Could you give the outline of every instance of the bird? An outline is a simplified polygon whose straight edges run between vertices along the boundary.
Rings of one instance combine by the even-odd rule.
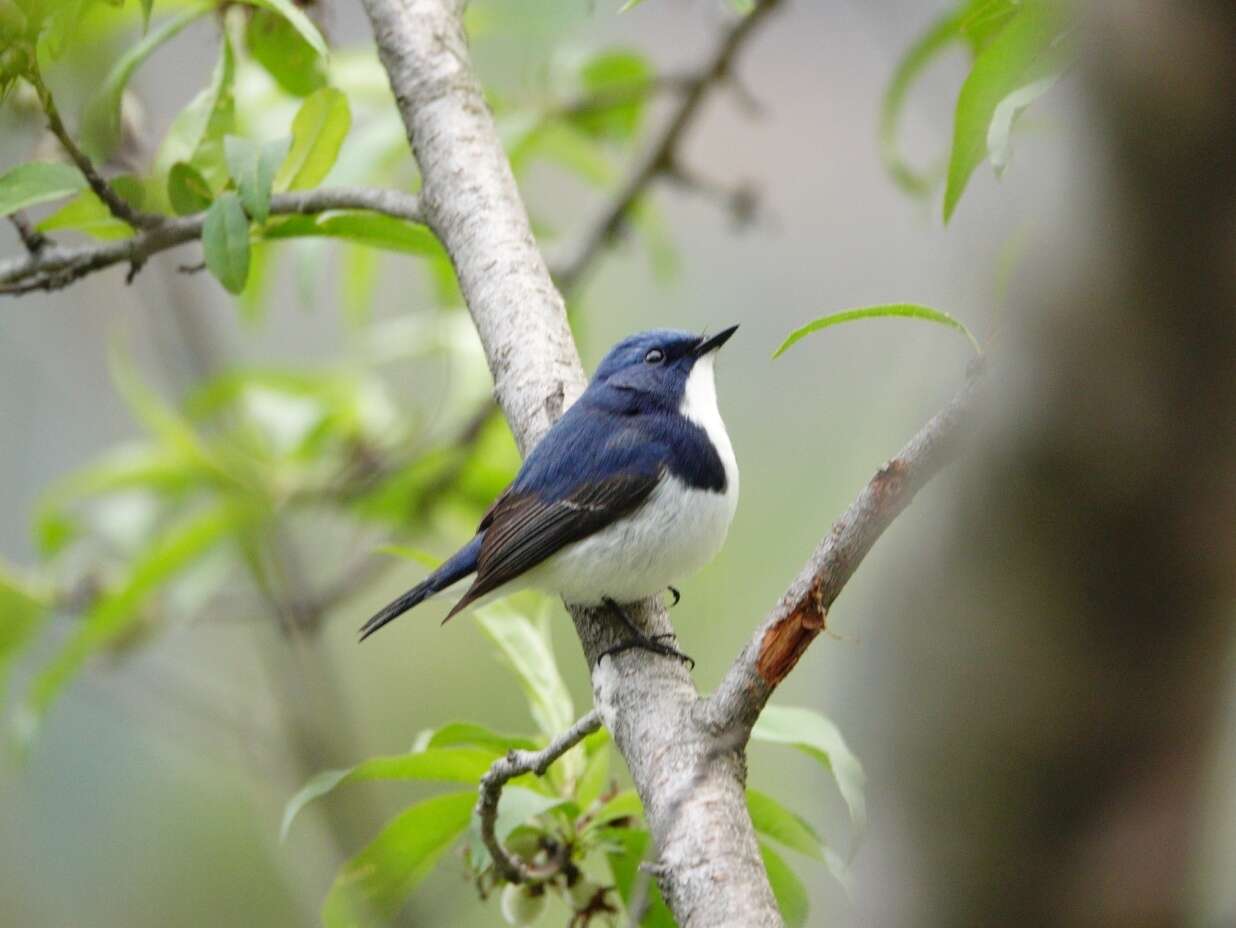
[[[722,547],[737,506],[740,478],[733,447],[718,409],[714,363],[719,350],[737,330],[737,324],[710,336],[668,329],[638,332],[618,342],[603,358],[587,388],[531,450],[514,479],[484,514],[474,537],[426,578],[372,616],[359,630],[361,641],[425,600],[474,578],[442,623],[466,609],[523,589],[534,588],[558,595],[569,605],[609,608],[631,634],[599,657],[637,648],[691,662],[685,654],[640,630],[623,607],[669,589],[677,603],[679,594],[673,584],[710,562]]]

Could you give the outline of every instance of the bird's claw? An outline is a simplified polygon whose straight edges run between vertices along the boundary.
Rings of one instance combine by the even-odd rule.
[[[597,665],[606,656],[613,656],[624,651],[636,648],[680,660],[689,665],[689,669],[693,670],[695,665],[694,659],[673,647],[661,643],[661,639],[677,637],[672,633],[658,634],[650,637],[637,626],[620,604],[606,596],[601,602],[621,620],[631,634],[629,638],[602,652],[597,659]]]
[[[668,590],[674,599],[670,604],[669,609],[677,606],[681,599],[681,594],[679,590],[672,586],[668,586]]]
[[[659,639],[676,637],[670,633],[651,637],[645,636],[633,637],[619,643],[603,651],[597,658],[598,665],[607,656],[612,657],[627,650],[638,649],[677,659],[688,665],[688,670],[693,670],[695,666],[695,660],[688,655],[668,645],[662,644]]]

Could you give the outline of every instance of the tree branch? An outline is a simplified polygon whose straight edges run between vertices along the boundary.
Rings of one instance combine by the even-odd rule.
[[[657,177],[677,171],[676,152],[681,140],[696,118],[711,88],[730,79],[730,72],[739,51],[763,20],[777,8],[781,0],[763,0],[749,14],[735,21],[721,37],[713,53],[699,70],[689,77],[676,79],[682,90],[682,95],[670,116],[620,184],[580,235],[555,262],[555,282],[565,290],[571,289],[588,269],[605,245],[615,237],[647,189]]]
[[[473,70],[457,4],[451,0],[363,0],[423,179],[421,201],[426,220],[449,253],[493,375],[496,398],[525,454],[586,385],[560,296],[537,248],[513,176]],[[595,705],[629,769],[643,804],[657,854],[657,871],[662,893],[683,926],[773,926],[781,923],[746,806],[742,747],[717,749],[727,739],[708,727],[697,691],[681,662],[632,650],[599,663],[598,657],[624,634],[606,611],[570,608],[592,675]],[[663,605],[651,599],[629,609],[651,635],[672,631]],[[750,23],[726,35],[727,52],[713,58],[713,71],[724,74],[738,39],[754,26]],[[690,120],[689,115],[670,136],[670,149]],[[692,113],[704,91],[702,85],[690,94]]]
[[[72,247],[49,246],[22,258],[0,261],[0,294],[20,294],[37,290],[57,290],[103,268],[123,263],[139,266],[152,255],[201,237],[206,213],[201,212],[182,217],[169,217],[155,227],[140,231],[130,238],[92,245]],[[271,215],[303,214],[309,215],[337,209],[369,210],[413,222],[423,222],[418,198],[400,191],[349,187],[336,187],[275,194],[271,199],[270,210]]]
[[[33,228],[30,223],[28,218],[22,210],[18,210],[9,214],[8,218],[16,231],[28,253],[33,256],[37,256],[49,243],[47,237]]]
[[[894,519],[911,503],[916,493],[955,457],[978,393],[984,363],[979,359],[972,363],[965,385],[942,410],[929,420],[898,454],[879,469],[842,516],[838,518],[778,604],[760,625],[708,701],[710,722],[721,730],[734,729],[748,733],[776,686],[785,678],[817,635],[825,629],[828,610],[869,551]]]
[[[542,777],[555,761],[587,736],[601,728],[600,714],[594,709],[582,717],[569,729],[557,737],[545,748],[539,751],[512,750],[503,758],[495,762],[481,779],[476,812],[480,822],[482,840],[493,858],[496,869],[508,882],[517,883],[536,880],[539,876],[521,860],[508,854],[495,833],[498,808],[502,790],[507,782],[516,777],[530,772]]]
[[[27,76],[35,90],[48,121],[48,127],[84,177],[93,191],[115,217],[135,228],[154,228],[165,222],[165,217],[136,209],[119,196],[98,171],[90,159],[75,142],[62,121],[50,90],[43,81],[36,60]]]

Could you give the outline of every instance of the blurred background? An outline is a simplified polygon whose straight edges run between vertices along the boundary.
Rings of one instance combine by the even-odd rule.
[[[1098,4],[1086,10],[1079,62],[1019,123],[1012,160],[1001,178],[983,164],[947,226],[940,221],[939,188],[919,198],[898,187],[881,161],[880,103],[899,59],[949,3],[784,3],[740,52],[737,89],[717,89],[681,146],[681,163],[706,184],[659,182],[636,227],[603,254],[568,300],[579,347],[589,370],[619,337],[654,325],[699,330],[742,324],[720,363],[719,396],[743,472],[741,505],[722,556],[683,587],[673,620],[706,692],[864,481],[962,384],[971,349],[946,328],[885,319],[827,330],[770,361],[787,332],[827,311],[898,300],[931,304],[961,319],[990,350],[989,403],[970,456],[927,488],[868,557],[776,701],[818,709],[838,724],[867,772],[870,825],[854,857],[851,896],[816,862],[801,863],[815,924],[1236,924],[1236,666],[1233,656],[1236,209],[1231,160],[1232,12],[1220,4]],[[530,729],[526,707],[473,621],[438,626],[445,606],[432,605],[358,647],[356,626],[426,569],[372,550],[390,542],[446,556],[518,464],[501,419],[478,416],[490,385],[482,353],[440,260],[313,238],[262,247],[260,284],[233,298],[210,275],[177,270],[200,260],[197,244],[153,258],[129,286],[118,268],[0,305],[0,556],[54,586],[60,609],[8,667],[3,703],[9,749],[0,764],[0,912],[8,925],[287,925],[311,922],[338,866],[405,803],[430,791],[406,784],[360,784],[309,809],[280,842],[282,805],[316,771],[407,749],[420,730],[467,718],[504,732]],[[588,220],[667,108],[654,99],[632,137],[584,148],[569,139],[526,139],[526,110],[570,93],[582,63],[609,49],[634,50],[660,74],[684,74],[708,55],[732,9],[717,0],[650,1],[618,16],[618,2],[476,0],[472,44],[539,233],[552,256]],[[146,436],[131,399],[145,388],[229,440],[230,455],[285,463],[259,545],[214,548],[140,604],[140,619],[33,710],[28,695],[73,635],[82,604],[159,529],[172,488],[154,484],[94,493],[76,474]],[[359,4],[313,7],[335,52],[332,77],[351,100],[354,125],[328,181],[414,185],[414,169]],[[212,71],[219,30],[199,21],[151,58],[132,80],[130,156],[141,164]],[[750,784],[782,798],[844,853],[852,834],[832,778],[806,758],[753,746]],[[967,55],[943,54],[914,85],[900,124],[900,145],[916,165],[943,162]],[[404,910],[409,924],[466,926],[500,923],[449,854]],[[134,19],[48,72],[64,111],[73,114],[135,32]],[[239,67],[237,114],[260,137],[283,134],[297,103],[256,68]],[[0,168],[47,144],[39,118],[12,95],[0,111]],[[556,610],[553,640],[579,711],[591,704],[587,672],[566,615]],[[16,256],[22,245],[5,225],[0,250]]]

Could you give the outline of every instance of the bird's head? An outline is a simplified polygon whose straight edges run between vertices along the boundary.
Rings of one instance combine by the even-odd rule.
[[[694,334],[676,330],[654,330],[637,333],[626,338],[613,347],[598,367],[592,383],[597,388],[638,394],[646,404],[678,409],[688,393],[688,384],[694,393],[702,389],[715,397],[713,382],[713,364],[717,350],[738,330],[737,324],[711,336]]]

